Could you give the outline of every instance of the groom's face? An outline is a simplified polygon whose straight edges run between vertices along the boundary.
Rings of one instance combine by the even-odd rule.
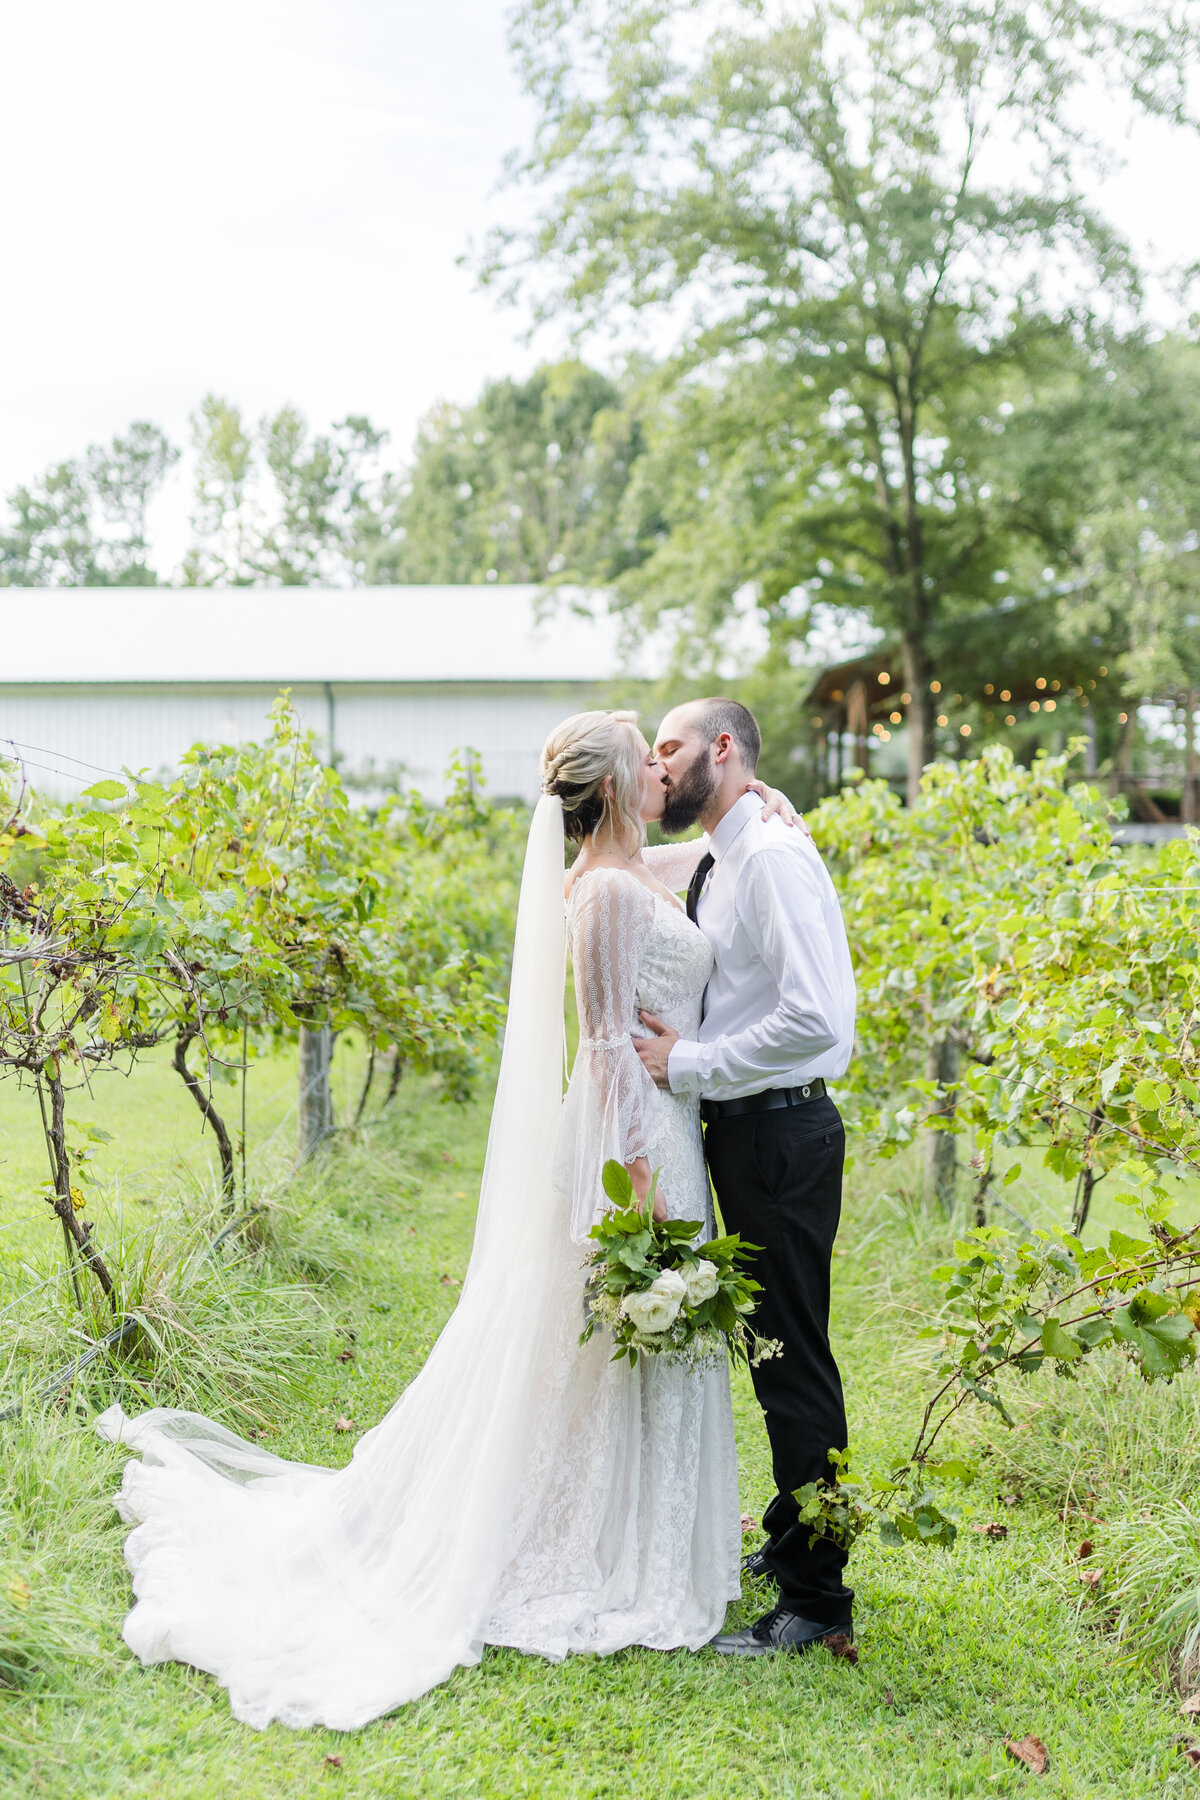
[[[666,797],[660,824],[665,833],[674,834],[687,830],[697,822],[718,788],[719,778],[713,759],[713,745],[703,740],[686,707],[679,707],[669,713],[661,723],[653,752],[665,776]]]

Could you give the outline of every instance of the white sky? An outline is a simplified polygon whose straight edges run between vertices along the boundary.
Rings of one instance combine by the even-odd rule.
[[[291,399],[317,424],[360,411],[393,434],[392,457],[407,453],[418,417],[438,398],[471,399],[488,376],[521,371],[559,347],[550,339],[521,343],[522,318],[477,289],[455,257],[516,203],[494,192],[503,153],[527,136],[529,114],[508,63],[501,0],[144,0],[10,0],[0,13],[2,228],[6,265],[0,283],[0,491],[145,416],[186,444],[190,409],[211,389],[240,405],[251,420]],[[1200,258],[1200,145],[1142,126],[1127,149],[1131,164],[1103,193],[1105,208],[1142,250],[1167,263]],[[182,550],[189,496],[181,470],[156,519],[160,554],[171,562]]]

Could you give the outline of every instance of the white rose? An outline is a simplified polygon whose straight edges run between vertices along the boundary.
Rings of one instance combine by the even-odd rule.
[[[676,1270],[662,1272],[649,1289],[625,1296],[621,1309],[637,1330],[650,1335],[666,1332],[677,1317],[686,1293],[686,1283]]]
[[[694,1268],[689,1268],[684,1275],[687,1303],[694,1308],[717,1293],[719,1284],[716,1266],[711,1261],[701,1259]]]

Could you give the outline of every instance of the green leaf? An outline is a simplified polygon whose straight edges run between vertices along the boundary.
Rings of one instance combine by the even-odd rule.
[[[110,779],[94,784],[83,791],[82,797],[106,801],[115,801],[124,798],[129,791],[126,783]]]
[[[1063,1361],[1074,1361],[1080,1359],[1083,1354],[1082,1346],[1064,1330],[1060,1322],[1053,1317],[1049,1317],[1042,1323],[1041,1338],[1043,1349],[1048,1356]]]
[[[602,1184],[607,1197],[619,1205],[628,1207],[634,1204],[634,1190],[632,1181],[626,1168],[614,1159],[609,1159],[604,1164],[602,1174]]]

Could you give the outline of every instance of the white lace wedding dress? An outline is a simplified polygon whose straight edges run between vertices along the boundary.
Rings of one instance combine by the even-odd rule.
[[[145,1663],[175,1659],[211,1672],[227,1687],[233,1712],[248,1723],[353,1729],[429,1689],[492,1642],[557,1659],[573,1651],[608,1653],[630,1645],[700,1648],[721,1626],[727,1602],[738,1593],[738,1496],[727,1366],[690,1370],[651,1358],[613,1364],[602,1333],[582,1348],[582,1244],[600,1206],[602,1160],[646,1154],[657,1168],[671,1217],[708,1218],[708,1186],[695,1104],[656,1090],[631,1047],[638,1005],[694,1034],[712,953],[680,908],[623,873],[597,870],[576,881],[567,906],[582,1038],[565,1103],[561,1098],[563,924],[561,806],[544,798],[534,815],[521,894],[509,1015],[472,1255],[459,1304],[418,1376],[340,1471],[287,1462],[198,1415],[159,1408],[130,1419],[114,1406],[97,1421],[101,1434],[142,1452],[127,1464],[117,1509],[135,1526],[125,1545],[137,1602],[124,1624],[125,1639]],[[687,882],[698,848],[655,852],[656,872],[674,889]]]

